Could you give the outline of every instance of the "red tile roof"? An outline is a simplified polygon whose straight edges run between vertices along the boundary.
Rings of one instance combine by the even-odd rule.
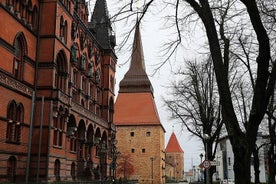
[[[167,153],[183,153],[183,151],[180,146],[175,134],[173,133],[175,132],[172,133],[166,148],[165,151]]]
[[[115,103],[114,121],[115,125],[161,125],[162,127],[159,117],[155,102],[153,97],[151,93],[150,92],[147,92],[143,93],[119,93]]]

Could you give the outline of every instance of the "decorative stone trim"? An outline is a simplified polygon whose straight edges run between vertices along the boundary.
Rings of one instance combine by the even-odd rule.
[[[0,84],[7,86],[8,86],[25,94],[29,96],[31,96],[33,91],[33,89],[21,83],[9,76],[4,74],[5,73],[0,73]]]

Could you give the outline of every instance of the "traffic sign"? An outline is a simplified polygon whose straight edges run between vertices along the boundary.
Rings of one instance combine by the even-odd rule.
[[[208,160],[204,160],[202,164],[203,166],[203,168],[208,169],[211,167],[211,162]]]

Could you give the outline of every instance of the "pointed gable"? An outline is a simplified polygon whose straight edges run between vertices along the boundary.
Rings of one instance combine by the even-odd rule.
[[[170,139],[169,140],[167,146],[165,150],[166,153],[183,153],[183,151],[180,146],[175,134],[174,135],[174,131],[171,135]]]

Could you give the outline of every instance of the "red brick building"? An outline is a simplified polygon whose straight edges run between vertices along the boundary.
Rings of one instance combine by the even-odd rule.
[[[102,180],[113,176],[113,170],[112,163],[116,149],[114,145],[115,135],[115,127],[113,123],[114,103],[114,91],[116,56],[114,52],[115,40],[108,15],[106,0],[97,0],[94,9],[90,23],[88,20],[88,8],[84,0],[0,0],[0,131],[0,182],[13,181],[36,181],[77,180],[81,179],[94,180]]]

